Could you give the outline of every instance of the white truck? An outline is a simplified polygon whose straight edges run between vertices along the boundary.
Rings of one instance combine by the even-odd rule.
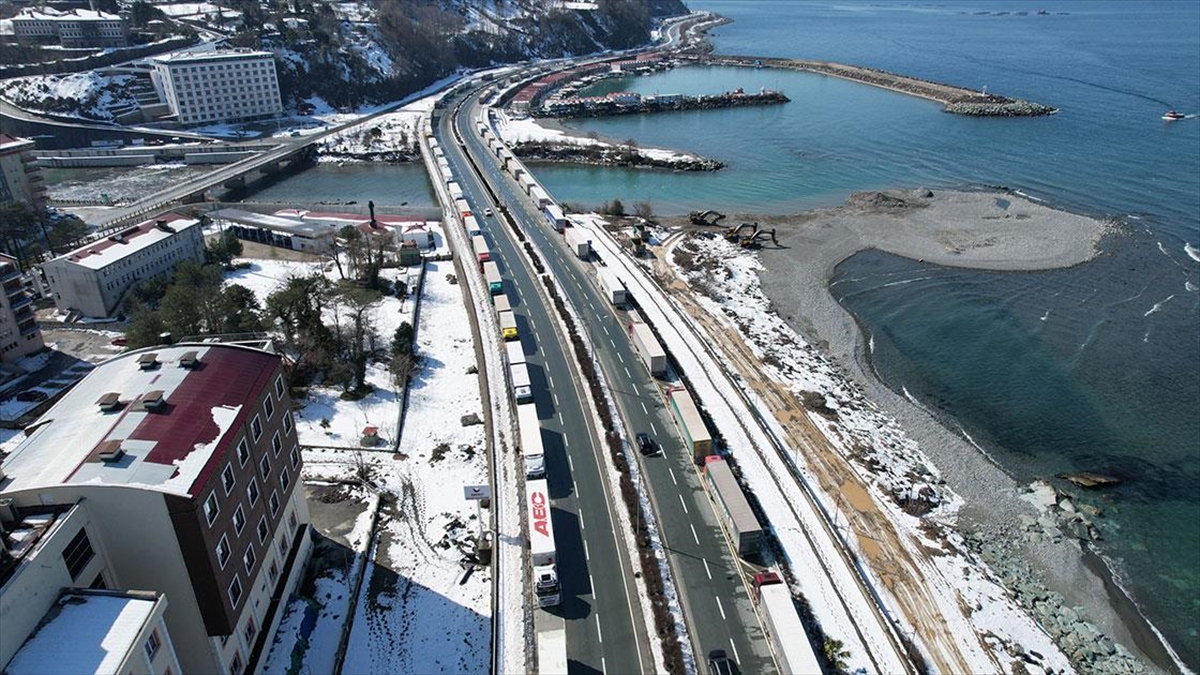
[[[568,663],[566,641],[566,632],[565,628],[537,631],[538,671],[539,675],[551,675],[566,674],[568,670]]]
[[[518,404],[532,402],[533,398],[530,376],[529,375],[527,364],[522,363],[514,365],[510,364],[510,374],[514,396]]]
[[[633,343],[649,372],[656,376],[665,374],[667,368],[666,353],[647,324],[635,321],[628,324],[628,332]]]
[[[520,341],[505,342],[506,354],[509,365],[523,364],[527,363],[526,357],[524,353],[523,347]],[[497,307],[497,311],[504,311]],[[497,296],[497,299],[501,297],[507,296]]]
[[[579,258],[585,260],[590,257],[591,249],[591,240],[589,232],[573,227],[571,228],[566,228],[564,232],[564,237],[570,251]]]
[[[601,288],[609,302],[614,305],[621,305],[625,303],[626,299],[626,289],[622,281],[613,271],[606,267],[602,267],[597,269],[599,283]]]
[[[539,208],[544,207],[552,202],[547,192],[539,186],[535,185],[530,189],[529,194],[530,198],[537,203]]]
[[[561,590],[556,568],[556,551],[547,484],[546,479],[526,480],[526,495],[527,523],[530,541],[529,555],[534,585],[534,591],[538,607],[557,606],[561,601]]]
[[[561,208],[556,204],[552,202],[544,206],[543,213],[549,225],[557,232],[563,232],[567,225],[567,220]]]
[[[774,572],[765,572],[754,575],[755,594],[759,609],[763,616],[768,635],[780,672],[801,675],[819,675],[822,671],[796,610],[789,588]]]
[[[517,405],[517,417],[522,456],[527,479],[534,479],[545,478],[546,469],[544,457],[544,450],[541,437],[541,429],[534,403]]]

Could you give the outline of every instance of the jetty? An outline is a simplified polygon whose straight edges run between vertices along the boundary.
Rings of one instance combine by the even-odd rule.
[[[690,110],[701,110],[736,107],[780,104],[790,102],[789,98],[781,92],[763,89],[756,93],[747,93],[740,88],[734,91],[718,94],[694,96],[678,94],[641,96],[635,93],[618,93],[595,97],[576,97],[552,99],[541,107],[531,110],[531,115],[537,117],[594,117]]]
[[[699,62],[711,65],[762,68],[778,68],[816,73],[841,78],[943,103],[945,112],[962,115],[985,117],[1024,117],[1048,115],[1058,112],[1057,108],[1021,99],[1014,99],[971,89],[907,76],[876,69],[833,62],[804,59],[789,59],[749,56],[733,56],[708,54],[699,58]]]

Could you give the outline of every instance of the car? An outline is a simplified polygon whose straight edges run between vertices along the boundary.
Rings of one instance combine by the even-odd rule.
[[[34,402],[43,401],[48,398],[48,394],[43,391],[30,389],[19,392],[15,397],[17,401],[26,402]]]
[[[127,346],[127,337],[123,336],[118,336],[113,338],[110,342],[111,345],[116,346]]]
[[[639,450],[643,455],[648,456],[656,454],[658,449],[654,441],[650,438],[648,434],[644,432],[638,432],[636,435],[636,439]]]
[[[485,209],[485,215],[489,217],[493,216],[493,211],[490,207]]]
[[[710,675],[735,675],[735,671],[733,663],[728,657],[726,653],[723,649],[709,651],[709,660],[708,662]]]

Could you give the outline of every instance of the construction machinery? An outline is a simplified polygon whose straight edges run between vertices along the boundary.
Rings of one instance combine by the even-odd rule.
[[[714,210],[707,210],[702,212],[696,211],[692,212],[689,216],[692,225],[715,226],[727,216]]]
[[[743,241],[749,238],[753,238],[758,229],[758,222],[752,223],[743,223],[735,227],[728,228],[724,234],[724,238],[728,241],[733,242],[738,242]],[[743,234],[744,229],[749,229],[749,234]]]
[[[764,229],[755,231],[751,236],[742,239],[738,242],[742,248],[760,248],[764,240],[769,239],[775,247],[779,247],[774,228],[769,230]]]

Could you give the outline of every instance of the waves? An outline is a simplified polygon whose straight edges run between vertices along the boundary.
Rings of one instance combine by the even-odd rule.
[[[1176,296],[1173,294],[1163,300],[1156,303],[1152,306],[1150,310],[1146,311],[1143,316],[1148,317],[1153,314],[1160,311],[1165,304]]]
[[[1184,249],[1187,255],[1193,260],[1200,263],[1200,249],[1194,246],[1189,243],[1185,242]]]

